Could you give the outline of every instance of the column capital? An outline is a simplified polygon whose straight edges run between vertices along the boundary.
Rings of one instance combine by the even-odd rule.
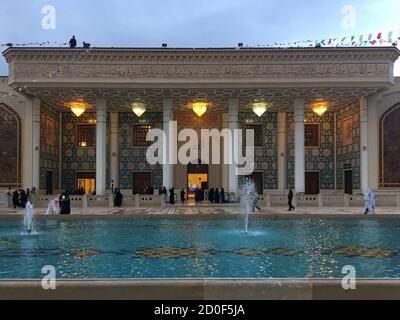
[[[107,105],[107,101],[103,98],[96,98],[96,110],[99,109],[106,109]]]

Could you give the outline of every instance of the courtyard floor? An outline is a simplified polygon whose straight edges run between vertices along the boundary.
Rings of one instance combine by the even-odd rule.
[[[218,206],[202,205],[196,206],[190,205],[184,206],[180,205],[175,207],[170,206],[157,208],[141,208],[123,207],[119,208],[101,207],[71,208],[71,215],[180,215],[237,215],[242,214],[239,206]],[[296,208],[295,211],[289,212],[286,207],[274,207],[272,208],[265,208],[255,214],[262,215],[299,216],[318,216],[322,215],[333,216],[340,215],[363,216],[363,208],[355,207],[348,208],[324,207],[312,207],[314,208],[306,207]],[[394,207],[389,208],[377,208],[375,216],[400,215],[400,208]],[[0,208],[0,215],[22,215],[24,211],[11,208]],[[34,212],[38,215],[44,215],[47,208],[36,208]]]

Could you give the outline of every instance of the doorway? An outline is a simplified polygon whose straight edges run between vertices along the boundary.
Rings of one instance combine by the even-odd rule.
[[[188,164],[187,171],[187,199],[190,200],[194,200],[195,192],[197,188],[202,190],[204,191],[209,189],[208,182],[208,165],[206,164]]]
[[[46,171],[46,195],[52,195],[53,193],[53,171]]]
[[[353,174],[352,170],[345,170],[344,173],[344,183],[345,189],[344,187],[345,194],[353,195]]]
[[[319,172],[305,172],[305,194],[312,195],[316,195],[320,193],[320,176]]]
[[[258,195],[262,195],[263,193],[263,173],[261,172],[253,172],[252,174],[246,177],[248,179],[254,182],[256,191]]]
[[[78,192],[83,194],[92,195],[95,190],[96,183],[95,176],[95,172],[78,172],[77,175],[77,190]]]
[[[133,191],[132,189],[133,194],[144,194],[145,187],[146,188],[148,188],[152,186],[151,181],[151,173],[149,172],[133,172],[133,181],[132,185],[133,187]]]

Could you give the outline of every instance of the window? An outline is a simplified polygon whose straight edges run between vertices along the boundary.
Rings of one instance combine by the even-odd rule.
[[[77,146],[80,147],[95,147],[96,139],[96,125],[92,124],[77,124]]]
[[[319,145],[319,124],[305,124],[305,147],[318,147]]]
[[[135,147],[146,147],[150,145],[150,141],[146,141],[146,137],[147,133],[151,130],[151,126],[147,124],[138,124],[133,126],[133,136],[132,145]]]
[[[257,147],[263,147],[262,126],[261,124],[245,124],[244,128],[245,130],[249,129],[250,130],[254,130],[254,146]]]

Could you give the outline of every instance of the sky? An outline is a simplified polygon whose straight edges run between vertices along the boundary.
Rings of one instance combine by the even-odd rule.
[[[295,41],[321,39],[373,33],[384,31],[400,30],[400,0],[206,0],[2,0],[0,15],[0,43],[59,42],[68,42],[72,35],[76,36],[79,46],[83,41],[91,43],[92,47],[160,47],[162,43],[167,43],[169,47],[234,47],[240,42],[248,46],[253,46]],[[43,28],[43,21],[49,12],[42,13],[43,6],[53,6],[55,13],[52,28]],[[8,70],[4,58],[0,57],[0,75],[8,75]],[[400,61],[395,66],[395,74],[400,76]]]

